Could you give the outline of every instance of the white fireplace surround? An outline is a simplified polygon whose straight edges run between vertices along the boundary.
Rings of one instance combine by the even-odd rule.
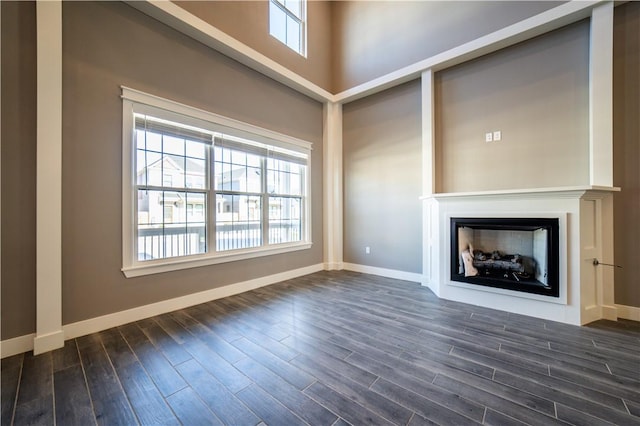
[[[613,320],[617,319],[613,290],[613,270],[602,265],[595,266],[592,261],[597,258],[602,262],[612,259],[613,236],[612,230],[612,197],[610,189],[585,187],[581,188],[555,188],[458,194],[436,194],[423,198],[424,208],[424,265],[424,282],[438,297],[442,298],[565,323],[580,325],[604,318]],[[503,289],[473,285],[451,280],[450,259],[451,254],[450,221],[451,217],[472,217],[517,218],[534,217],[559,219],[559,274],[560,294],[558,298]]]
[[[617,320],[618,314],[614,301],[614,276],[612,267],[594,264],[594,258],[603,263],[613,263],[613,192],[620,189],[613,186],[613,41],[613,2],[596,4],[591,10],[589,56],[589,141],[589,159],[588,182],[578,187],[538,188],[524,188],[466,193],[438,193],[442,182],[438,182],[436,151],[435,87],[434,74],[444,66],[425,69],[422,73],[422,154],[423,210],[423,283],[441,298],[577,325],[582,325],[600,319]],[[532,217],[541,214],[548,214],[561,219],[560,240],[560,298],[540,297],[453,282],[450,278],[450,218],[456,216]]]

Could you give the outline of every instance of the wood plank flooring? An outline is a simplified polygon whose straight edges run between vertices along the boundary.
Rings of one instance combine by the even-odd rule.
[[[343,271],[321,272],[68,341],[63,349],[37,356],[28,353],[2,359],[2,425],[91,425],[175,424],[194,425],[344,425],[348,424],[413,425],[524,425],[574,424],[579,425],[640,425],[640,323],[600,321],[586,327],[576,327],[437,299],[429,290],[414,283]]]

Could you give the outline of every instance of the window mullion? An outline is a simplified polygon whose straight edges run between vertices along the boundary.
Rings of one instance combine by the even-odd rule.
[[[192,193],[207,194],[209,191],[205,189],[196,188],[180,187],[161,186],[141,185],[134,185],[134,190],[161,191],[179,192]]]
[[[300,210],[302,224],[301,224],[303,235],[300,236],[304,240],[310,240],[310,224],[308,224],[309,216],[310,218],[309,202],[310,186],[308,181],[309,175],[309,166],[304,168],[304,171],[301,176],[302,180],[301,185],[301,212]]]
[[[162,257],[167,257],[166,227],[165,218],[165,205],[166,195],[163,187],[162,192],[162,198],[163,202],[162,207],[162,234]],[[160,137],[161,144],[160,147],[161,149],[160,154],[161,154],[160,161],[160,182],[164,183],[164,159],[165,155],[164,148],[164,137],[162,134]]]
[[[207,244],[207,252],[218,252],[217,237],[217,231],[216,227],[217,223],[217,194],[215,186],[215,150],[213,145],[207,149],[206,155],[208,162],[207,171],[209,175],[207,181],[209,186],[208,190],[207,213],[206,221],[207,227],[207,234],[206,238]]]
[[[236,191],[221,190],[217,191],[217,194],[231,195],[248,196],[255,196],[259,197],[263,195],[263,192],[258,192],[260,193],[254,192],[248,192]]]
[[[132,232],[130,244],[131,250],[130,256],[132,257],[131,261],[135,262],[138,258],[139,243],[138,238],[138,188],[138,178],[137,171],[139,166],[138,161],[139,161],[138,154],[139,147],[138,134],[135,129],[135,124],[133,128],[128,129],[130,133],[130,146],[123,146],[123,150],[127,148],[131,156],[132,165],[128,165],[123,164],[123,172],[128,166],[131,173],[129,182],[132,190],[129,196],[131,203],[133,209],[129,217],[132,224]],[[144,152],[144,162],[146,167],[147,162],[146,139],[145,133]],[[147,183],[148,177],[147,175],[148,169],[145,167],[144,175],[145,183]],[[123,117],[123,124],[126,128],[127,123],[125,117]],[[123,230],[126,228],[123,214]],[[127,141],[123,136],[123,144]],[[123,243],[127,243],[124,239],[123,233]],[[124,196],[123,203],[124,204]]]
[[[269,195],[267,189],[267,159],[265,156],[261,161],[261,166],[262,170],[261,173],[262,177],[261,181],[262,189],[261,201],[262,205],[262,220],[263,224],[262,228],[263,240],[263,246],[269,246]]]

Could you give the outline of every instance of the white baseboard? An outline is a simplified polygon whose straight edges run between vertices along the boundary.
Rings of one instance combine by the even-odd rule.
[[[618,317],[618,311],[617,306],[613,305],[603,305],[601,306],[602,310],[602,318],[608,320],[616,321]]]
[[[63,330],[57,330],[57,331],[45,334],[36,335],[33,342],[33,347],[34,355],[38,355],[56,349],[60,348],[64,346],[65,336]]]
[[[333,270],[340,270],[344,269],[344,264],[341,262],[325,262],[324,265],[324,270],[330,271]]]
[[[319,264],[229,285],[154,303],[110,314],[69,324],[63,326],[64,339],[71,339],[101,331],[114,327],[199,304],[237,294],[279,282],[310,274],[324,269],[324,264]],[[35,333],[5,340],[0,343],[0,354],[2,358],[29,351],[34,349]]]
[[[0,343],[0,357],[4,358],[29,351],[33,349],[34,341],[36,336],[35,332],[30,334],[24,335],[9,339],[3,340]]]
[[[640,307],[636,307],[623,305],[616,305],[617,311],[617,317],[620,318],[636,321],[640,322]]]
[[[425,279],[421,274],[348,263],[340,265],[332,264],[319,264],[251,280],[159,302],[62,326],[65,339],[75,338],[153,316],[165,313],[240,293],[272,284],[334,267],[341,266],[347,270],[420,283]],[[4,358],[33,350],[36,337],[35,333],[25,335],[0,341],[0,358]],[[616,305],[618,318],[640,321],[640,307]],[[55,339],[60,338],[60,334],[56,333]]]
[[[344,263],[343,268],[350,271],[370,274],[396,279],[422,283],[424,279],[422,274],[389,269],[349,263]]]
[[[154,316],[237,294],[272,284],[323,270],[323,264],[318,264],[307,267],[250,280],[183,296],[106,315],[66,325],[63,328],[67,339],[75,338]]]

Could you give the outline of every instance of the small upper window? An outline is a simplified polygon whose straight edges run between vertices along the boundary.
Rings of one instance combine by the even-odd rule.
[[[306,0],[270,0],[269,5],[269,20],[270,34],[301,55],[306,56]]]

